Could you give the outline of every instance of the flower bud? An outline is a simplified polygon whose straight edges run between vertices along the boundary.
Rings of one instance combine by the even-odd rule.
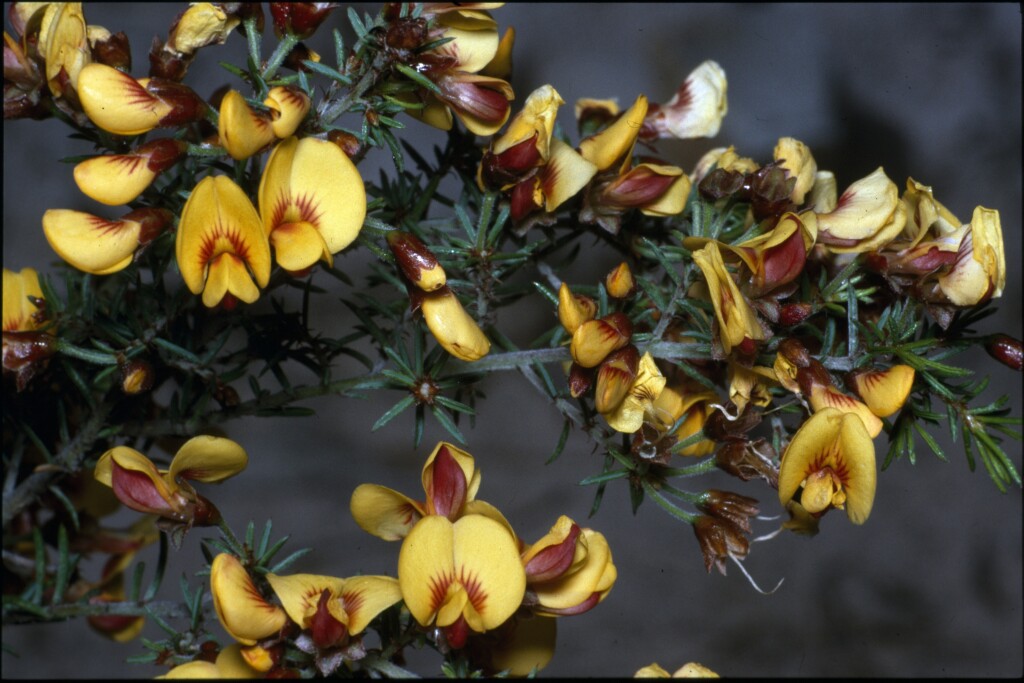
[[[572,293],[568,286],[564,282],[560,285],[559,294],[558,316],[563,328],[572,335],[585,322],[593,319],[597,309],[597,303],[589,297]]]
[[[446,284],[446,275],[444,270],[440,265],[436,257],[422,241],[412,233],[401,231],[392,231],[385,234],[388,245],[405,277],[423,291],[435,291]]]
[[[303,43],[298,43],[287,55],[283,63],[285,67],[297,72],[311,73],[311,69],[303,62],[310,61],[317,63],[321,61],[320,55]]]
[[[568,382],[570,393],[573,398],[578,398],[587,392],[592,386],[594,373],[592,368],[585,368],[574,362],[570,366],[568,378]]]
[[[632,335],[632,324],[625,314],[617,312],[596,320],[589,320],[580,325],[573,334],[570,351],[575,362],[584,367],[594,367],[601,363],[610,353],[624,347],[629,341]]]
[[[332,2],[273,2],[269,4],[276,35],[289,34],[304,40],[313,34],[337,4]]]
[[[798,324],[804,321],[814,312],[814,308],[812,304],[801,302],[796,302],[783,305],[779,310],[778,323],[783,326],[790,327]]]
[[[88,29],[89,40],[94,61],[125,71],[131,71],[131,57],[129,40],[124,32],[112,34],[107,31],[100,34],[95,34],[91,25]]]
[[[636,283],[627,262],[622,262],[607,275],[605,279],[605,285],[609,295],[615,298],[622,299],[626,298],[636,291]]]
[[[433,292],[423,295],[420,307],[428,327],[441,346],[452,355],[464,361],[471,362],[478,360],[490,351],[490,342],[477,323],[464,309],[456,296],[446,285]]]
[[[610,354],[601,364],[597,374],[595,397],[595,406],[598,412],[603,414],[614,410],[624,399],[637,375],[640,357],[637,348],[632,345],[628,345],[623,348]]]
[[[1022,342],[1008,335],[1002,334],[991,335],[985,347],[987,352],[994,358],[1010,368],[1019,372],[1022,368]]]
[[[328,132],[327,139],[334,144],[338,145],[349,158],[354,158],[362,152],[362,145],[356,137],[349,133],[339,130],[332,130]]]
[[[136,395],[152,388],[154,381],[154,369],[149,362],[139,359],[133,359],[120,365],[119,369],[121,377],[122,390],[129,395]]]

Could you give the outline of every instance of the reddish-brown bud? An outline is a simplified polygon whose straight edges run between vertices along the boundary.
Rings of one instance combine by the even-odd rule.
[[[573,334],[570,351],[575,361],[585,367],[594,367],[601,363],[608,355],[628,344],[633,332],[632,324],[627,316],[619,311],[599,319],[586,321],[577,328]]]
[[[298,43],[287,55],[283,63],[285,67],[297,72],[303,72],[310,73],[311,69],[303,62],[308,61],[319,62],[320,58],[318,54],[312,50],[304,43]]]
[[[593,383],[594,373],[593,368],[585,368],[574,362],[570,368],[568,379],[570,393],[573,398],[577,398],[588,392]]]
[[[778,323],[783,326],[787,327],[796,325],[807,319],[815,310],[812,304],[800,302],[786,304],[779,308]]]
[[[780,342],[777,350],[786,360],[797,367],[807,367],[810,363],[812,359],[808,351],[804,345],[796,339],[792,338],[788,338]]]
[[[530,176],[534,170],[542,162],[536,143],[535,135],[510,147],[499,154],[495,154],[489,151],[485,153],[481,162],[481,180],[489,189],[502,189],[518,183]]]
[[[412,233],[397,230],[386,233],[387,243],[404,275],[411,282],[424,291],[435,291],[446,284],[446,274],[436,257],[422,241]]]
[[[189,87],[177,82],[163,78],[150,78],[144,89],[165,103],[171,106],[171,110],[159,121],[159,127],[177,127],[197,120],[203,117],[208,105]]]
[[[94,61],[119,69],[127,73],[131,71],[131,56],[129,40],[124,31],[112,34],[91,44],[91,48]]]
[[[384,43],[387,48],[393,50],[404,53],[415,49],[425,42],[428,36],[426,20],[421,17],[417,18],[409,17],[400,17],[395,19],[385,34]]]
[[[307,38],[315,32],[338,3],[328,2],[273,2],[269,4],[276,35],[290,34],[302,39]]]
[[[339,130],[333,130],[328,133],[328,140],[341,148],[350,159],[356,157],[362,152],[362,146],[357,138],[352,134]]]
[[[1004,334],[997,334],[991,336],[988,340],[985,347],[987,352],[994,358],[1008,367],[1017,371],[1022,371],[1022,341]]]

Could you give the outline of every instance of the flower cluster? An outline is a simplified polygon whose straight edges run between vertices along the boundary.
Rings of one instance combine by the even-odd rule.
[[[606,598],[618,576],[607,541],[601,533],[578,525],[563,514],[546,534],[531,545],[522,540],[498,509],[476,497],[482,478],[472,455],[447,442],[440,442],[428,458],[421,473],[425,498],[422,502],[380,485],[364,484],[353,491],[351,513],[361,528],[386,541],[402,540],[398,563],[398,583],[405,605],[422,628],[438,627],[448,648],[466,649],[477,665],[491,672],[506,670],[517,676],[545,667],[555,650],[555,617],[585,613]]]

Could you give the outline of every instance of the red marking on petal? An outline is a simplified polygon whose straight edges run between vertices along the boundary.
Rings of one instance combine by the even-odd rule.
[[[105,235],[108,234],[115,233],[124,228],[124,224],[123,221],[112,221],[96,216],[89,216],[89,221],[92,225],[93,229]]]
[[[434,510],[435,514],[445,516],[453,522],[465,501],[467,485],[465,474],[446,446],[442,446],[432,464],[432,478],[429,504]]]

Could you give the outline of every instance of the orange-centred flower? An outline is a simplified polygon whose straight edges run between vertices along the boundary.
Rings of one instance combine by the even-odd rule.
[[[778,490],[780,503],[784,506],[799,496],[799,503],[810,515],[819,516],[834,507],[845,510],[853,524],[862,524],[867,520],[873,504],[876,487],[875,452],[871,437],[860,418],[855,414],[842,412],[833,408],[823,408],[809,417],[792,438],[781,459]]]
[[[204,305],[214,307],[228,294],[247,303],[257,301],[260,289],[268,284],[271,267],[270,247],[258,214],[247,196],[231,179],[225,176],[207,176],[195,187],[183,209],[177,233],[176,254],[178,265],[185,283],[194,294],[202,293]]]
[[[274,249],[277,262],[288,271],[300,271],[323,259],[330,266],[334,255],[354,241],[361,230],[366,213],[366,195],[363,181],[355,166],[337,145],[320,139],[291,137],[276,146],[266,164],[259,187],[259,208],[265,232]]]
[[[377,615],[402,599],[398,581],[392,577],[367,575],[345,578],[307,574],[281,576],[269,573],[267,580],[291,620],[301,628],[309,631],[315,645],[319,648],[329,648],[344,644],[350,636],[360,634]]]
[[[406,536],[399,554],[398,579],[405,605],[421,626],[433,625],[449,629],[449,644],[459,648],[468,635],[467,629],[479,633],[496,628],[514,614],[522,602],[526,586],[526,576],[519,554],[516,540],[508,528],[491,518],[473,514],[461,517],[453,523],[443,516],[431,515],[420,520]]]

